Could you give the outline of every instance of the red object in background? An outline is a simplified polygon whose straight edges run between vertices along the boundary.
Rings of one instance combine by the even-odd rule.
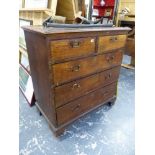
[[[115,0],[104,0],[105,4],[104,6],[101,6],[101,0],[94,0],[93,7],[93,8],[98,10],[99,12],[99,16],[95,16],[98,18],[102,17],[103,16],[107,18],[112,19],[113,17],[115,2]],[[108,10],[109,13],[107,13]],[[108,15],[109,14],[111,15]]]

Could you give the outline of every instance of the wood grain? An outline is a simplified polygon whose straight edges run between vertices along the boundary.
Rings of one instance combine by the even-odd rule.
[[[71,29],[46,28],[33,26],[34,27],[24,27],[27,48],[35,96],[36,96],[36,105],[47,121],[54,133],[59,134],[71,123],[85,114],[106,103],[107,102],[113,102],[116,98],[116,92],[118,77],[123,54],[124,47],[119,48],[115,46],[110,42],[105,44],[109,49],[111,45],[115,47],[105,52],[98,52],[99,38],[108,36],[110,37],[118,35],[126,35],[130,28],[105,28]],[[94,43],[90,43],[92,38],[96,39]],[[56,62],[52,63],[51,60],[54,58]],[[102,51],[102,47],[100,47]]]
[[[125,46],[126,40],[126,35],[117,35],[113,36],[105,36],[99,37],[99,41],[98,50],[99,53],[104,53],[110,50],[121,48]]]
[[[56,64],[51,67],[53,67],[54,83],[57,86],[66,82],[68,82],[76,79],[82,77],[90,75],[104,70],[121,64],[122,59],[122,55],[123,55],[121,50],[116,51],[118,52],[107,53],[109,54],[99,55],[82,59],[68,62],[64,63]]]
[[[94,90],[109,84],[117,80],[119,76],[120,69],[120,65],[119,67],[115,67],[112,69],[104,71],[94,75],[77,80],[74,81],[61,86],[55,88],[55,103],[56,107],[58,107],[66,103],[79,97],[87,94],[93,91]]]
[[[25,35],[27,48],[30,66],[31,73],[34,90],[36,100],[38,103],[38,105],[46,115],[46,116],[50,121],[50,122],[56,126],[56,120],[54,104],[53,93],[51,93],[51,88],[49,84],[50,83],[49,79],[49,75],[48,60],[48,52],[46,44],[46,40],[44,37],[33,34],[26,31],[25,30]]]
[[[124,27],[104,27],[84,28],[57,28],[51,27],[45,28],[42,26],[23,26],[23,29],[29,31],[33,33],[38,33],[44,35],[50,36],[52,38],[53,35],[56,35],[61,34],[58,39],[58,40],[60,39],[62,34],[65,34],[65,36],[68,37],[66,34],[75,35],[76,35],[78,31],[80,33],[87,34],[89,36],[91,36],[93,32],[95,36],[99,36],[102,35],[103,37],[103,34],[106,35],[124,34],[127,34],[131,29],[132,28]]]
[[[74,20],[76,15],[75,4],[74,0],[64,0],[66,1],[62,0],[58,0],[56,14],[62,16],[66,17],[67,22],[68,20],[72,20],[73,21]]]
[[[58,125],[60,125],[70,120],[71,120],[80,114],[85,112],[89,109],[93,108],[93,107],[98,105],[107,100],[110,98],[114,97],[116,93],[116,83],[110,85],[97,90],[94,92],[80,98],[71,102],[68,104],[61,107],[56,110],[57,111],[57,115]]]
[[[89,38],[76,38],[68,40],[60,40],[52,41],[51,44],[51,57],[53,58],[51,58],[53,62],[60,60],[67,59],[65,58],[70,58],[82,56],[85,56],[95,52],[95,42],[96,42],[95,38],[91,37],[87,37]]]

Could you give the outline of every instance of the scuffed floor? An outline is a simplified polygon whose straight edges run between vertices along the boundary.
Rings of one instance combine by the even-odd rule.
[[[118,86],[118,96],[115,104],[111,109],[107,106],[103,106],[88,114],[81,118],[75,122],[65,131],[63,135],[58,138],[54,137],[54,136],[50,130],[46,121],[43,116],[39,116],[39,113],[34,105],[31,109],[24,98],[20,92],[20,99],[19,97],[20,104],[20,108],[19,137],[20,135],[19,142],[20,140],[19,149],[20,155],[134,155],[134,99],[135,87],[134,78],[135,74],[133,70],[122,68],[121,71]]]

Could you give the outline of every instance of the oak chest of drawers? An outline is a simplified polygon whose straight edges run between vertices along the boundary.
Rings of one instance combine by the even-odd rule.
[[[46,28],[34,26],[24,27],[25,36],[27,47],[32,78],[35,96],[37,101],[35,104],[48,121],[49,125],[56,135],[59,135],[65,128],[65,127],[78,118],[96,108],[108,102],[114,102],[116,98],[117,83],[125,45],[126,41],[126,35],[130,28],[86,28],[78,29]]]

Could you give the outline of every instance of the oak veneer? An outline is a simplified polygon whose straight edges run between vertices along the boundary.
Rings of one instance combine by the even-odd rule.
[[[126,41],[127,32],[131,29],[127,28],[81,28],[77,29],[51,28],[46,28],[34,26],[30,26],[28,27],[23,27],[25,34],[31,72],[35,95],[37,100],[36,105],[48,122],[50,127],[56,135],[61,134],[67,126],[75,120],[87,113],[108,102],[114,102],[116,98],[117,80],[118,80],[120,68],[122,60],[123,52]]]
[[[121,50],[110,53],[106,53],[108,54],[94,56],[72,61],[67,62],[53,65],[53,74],[54,83],[55,85],[59,85],[63,83],[67,82],[71,80],[75,80],[77,78],[86,76],[110,68],[121,64],[122,56],[122,50]]]
[[[54,91],[55,93],[55,106],[58,107],[62,105],[79,97],[83,95],[85,95],[92,91],[109,84],[113,82],[117,81],[117,80],[119,76],[120,67],[114,67],[114,68],[106,70],[106,71],[95,74],[92,75],[84,78],[75,80],[66,84],[62,85],[58,87],[55,87]]]
[[[99,37],[99,45],[98,52],[100,53],[104,53],[111,50],[120,48],[124,47],[126,42],[126,37],[127,39],[126,35],[115,35],[117,36],[113,35],[115,36],[109,36]]]
[[[75,57],[75,58],[79,56],[87,56],[87,55],[95,52],[95,43],[96,39],[92,37],[88,38],[80,38],[64,40],[60,40],[52,41],[51,44],[51,56],[53,61],[62,60],[66,58],[71,58]]]

